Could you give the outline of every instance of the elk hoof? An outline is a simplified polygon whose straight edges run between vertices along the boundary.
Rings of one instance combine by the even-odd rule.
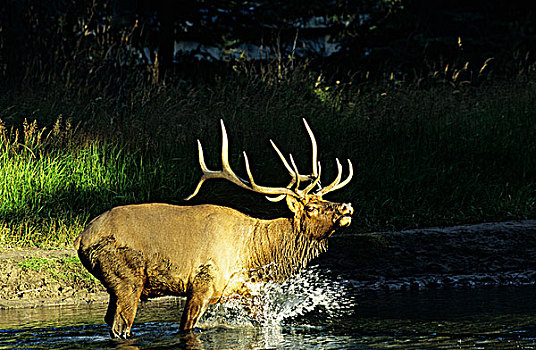
[[[126,331],[118,332],[112,328],[110,331],[110,334],[111,338],[118,339],[128,339],[130,336],[130,331],[124,330]]]
[[[112,327],[110,331],[110,334],[112,338],[121,339],[126,339],[130,337],[131,336],[130,332],[130,328],[126,323],[122,322],[122,320],[117,321],[117,317],[115,322],[114,322]]]

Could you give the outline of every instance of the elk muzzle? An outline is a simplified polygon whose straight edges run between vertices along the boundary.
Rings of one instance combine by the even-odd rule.
[[[351,215],[353,214],[354,210],[351,204],[349,203],[343,203],[338,206],[337,211],[339,215],[335,218],[335,223],[340,227],[345,227],[350,225],[351,223]]]

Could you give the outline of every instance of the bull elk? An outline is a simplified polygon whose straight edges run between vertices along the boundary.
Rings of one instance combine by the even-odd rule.
[[[225,127],[222,120],[222,170],[215,171],[207,169],[201,144],[198,139],[199,162],[203,173],[195,190],[186,200],[196,196],[205,180],[225,179],[245,189],[263,194],[272,202],[285,199],[292,216],[266,220],[251,217],[231,208],[215,205],[180,206],[155,203],[115,207],[92,220],[74,242],[82,263],[106,288],[110,296],[105,322],[111,327],[111,337],[128,338],[140,299],[166,295],[187,296],[180,326],[181,331],[193,330],[199,318],[210,305],[235,294],[248,295],[250,283],[270,280],[281,281],[299,271],[311,260],[327,249],[327,239],[336,229],[350,225],[353,211],[351,204],[330,202],[322,198],[328,193],[340,189],[349,183],[353,174],[352,164],[348,159],[349,173],[342,183],[342,166],[337,158],[338,174],[333,182],[324,188],[320,186],[321,165],[317,160],[317,147],[314,135],[304,119],[312,145],[312,175],[300,175],[291,154],[288,161],[274,143],[270,141],[292,179],[286,187],[267,187],[259,185],[254,181],[246,153],[244,157],[248,180],[238,177],[230,167],[228,159],[228,141]]]

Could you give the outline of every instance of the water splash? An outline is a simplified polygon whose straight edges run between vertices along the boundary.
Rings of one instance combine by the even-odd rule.
[[[215,305],[207,311],[200,323],[200,327],[211,327],[224,325],[230,327],[237,327],[250,326],[277,329],[290,324],[294,325],[311,326],[315,319],[321,319],[324,325],[327,320],[351,314],[355,306],[354,297],[355,293],[350,291],[351,285],[345,280],[335,280],[328,275],[328,271],[322,270],[317,266],[313,266],[292,277],[289,281],[282,283],[268,282],[256,287],[260,287],[252,299],[233,297],[220,304]]]

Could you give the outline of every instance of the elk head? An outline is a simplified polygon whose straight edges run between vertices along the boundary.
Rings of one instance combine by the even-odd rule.
[[[247,174],[250,181],[238,177],[231,168],[228,159],[228,140],[224,123],[220,119],[222,132],[222,170],[217,171],[209,170],[205,163],[202,145],[198,139],[199,161],[203,174],[195,190],[186,200],[193,198],[199,191],[204,181],[215,178],[225,179],[241,187],[258,193],[265,194],[268,200],[275,202],[285,199],[289,209],[294,213],[294,222],[302,232],[317,240],[322,240],[330,236],[336,229],[350,225],[353,212],[352,204],[331,202],[323,199],[323,195],[346,186],[353,176],[352,162],[348,158],[349,173],[345,180],[341,182],[342,176],[342,164],[336,159],[338,174],[334,181],[324,188],[320,184],[321,166],[317,158],[317,146],[315,136],[304,118],[303,121],[312,142],[312,173],[308,175],[303,175],[299,173],[291,153],[289,156],[290,164],[271,139],[270,142],[282,161],[291,177],[290,183],[285,187],[267,187],[256,184],[252,175],[247,154],[243,152]],[[299,189],[304,183],[306,188]],[[315,192],[311,193],[315,188]]]

